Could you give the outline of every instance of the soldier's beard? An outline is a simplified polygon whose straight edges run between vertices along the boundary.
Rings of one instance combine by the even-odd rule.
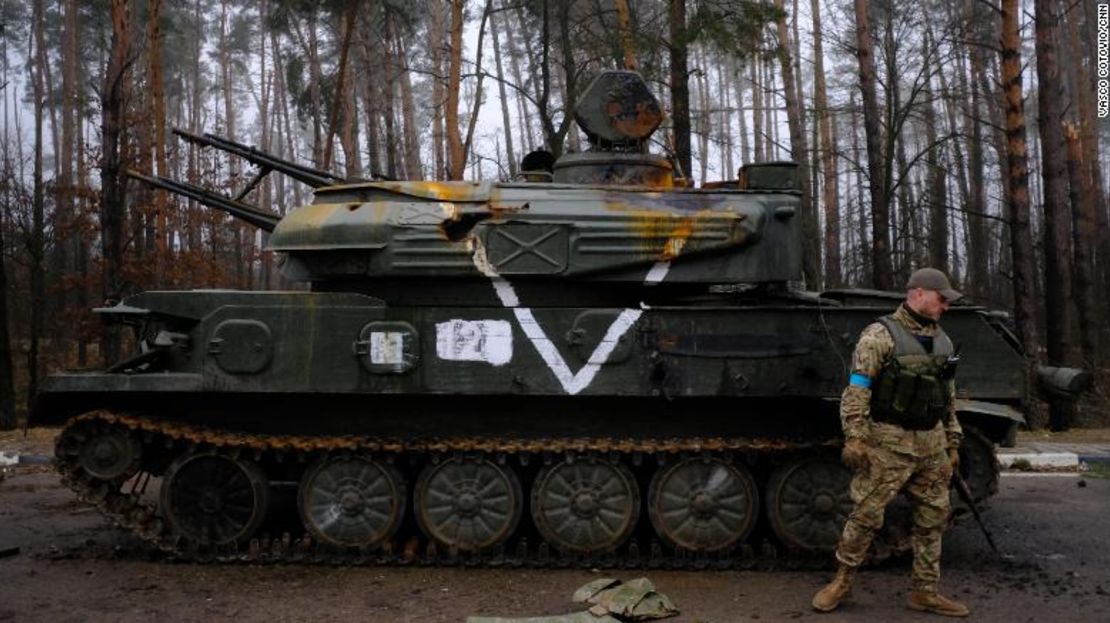
[[[903,305],[907,312],[914,320],[923,325],[928,326],[935,325],[938,319],[927,316],[917,311],[906,301]]]

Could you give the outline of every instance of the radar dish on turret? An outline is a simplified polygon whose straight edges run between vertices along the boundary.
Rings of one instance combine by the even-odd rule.
[[[649,137],[663,120],[663,114],[658,102],[640,75],[636,72],[611,70],[599,74],[589,85],[579,101],[576,112],[576,120],[589,139],[592,145],[604,147],[617,146],[632,146]]]

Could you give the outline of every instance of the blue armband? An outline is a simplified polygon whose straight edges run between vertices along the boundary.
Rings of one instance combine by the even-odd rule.
[[[864,374],[856,373],[851,373],[849,381],[849,385],[866,389],[871,389],[872,379]]]

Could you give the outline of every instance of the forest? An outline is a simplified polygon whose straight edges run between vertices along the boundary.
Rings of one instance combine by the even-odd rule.
[[[851,287],[899,290],[916,267],[944,269],[973,303],[1008,312],[1031,363],[1081,367],[1098,374],[1107,361],[1099,346],[1110,338],[1104,318],[1110,301],[1110,213],[1098,93],[1108,85],[1099,49],[1100,4],[1092,0],[486,0],[103,0],[1,0],[0,133],[0,429],[18,426],[44,377],[54,370],[110,365],[126,353],[122,336],[90,311],[144,290],[194,288],[303,289],[281,277],[262,230],[129,178],[129,172],[186,181],[242,200],[281,215],[311,200],[311,187],[275,174],[256,181],[257,170],[237,158],[175,138],[173,130],[215,134],[344,178],[416,180],[512,180],[524,154],[540,148],[557,155],[587,148],[573,117],[577,98],[598,70],[632,68],[645,76],[667,113],[652,150],[669,155],[690,185],[734,178],[744,162],[797,161],[803,188],[804,288],[815,290]]]

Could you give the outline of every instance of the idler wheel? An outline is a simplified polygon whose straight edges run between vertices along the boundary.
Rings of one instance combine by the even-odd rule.
[[[684,459],[657,471],[649,488],[649,515],[653,526],[660,537],[672,546],[694,551],[713,552],[728,549],[747,537],[757,521],[758,495],[754,480],[746,468],[714,458]]]
[[[622,464],[602,460],[577,458],[548,466],[539,473],[533,487],[531,510],[536,526],[542,537],[562,551],[583,554],[613,551],[631,535],[639,516],[640,508],[639,490],[632,472]]]
[[[775,533],[789,548],[801,550],[832,551],[837,544],[847,518],[853,508],[849,490],[852,474],[837,459],[809,458],[787,463],[773,473],[767,485],[767,516]]]
[[[87,436],[81,443],[79,451],[79,459],[82,469],[90,475],[98,479],[108,481],[123,481],[134,475],[139,470],[142,449],[141,442],[122,429],[110,428]]]
[[[303,474],[298,491],[298,508],[305,527],[318,541],[344,547],[376,547],[394,535],[402,521],[406,504],[406,487],[402,477],[393,466],[362,456],[341,455],[319,459]]]
[[[480,551],[503,543],[515,530],[521,517],[523,508],[521,486],[518,478],[511,468],[496,464],[484,458],[455,457],[426,467],[421,474],[414,490],[415,508],[420,529],[431,539],[446,548],[466,552]]]
[[[270,491],[268,480],[259,466],[245,459],[229,457],[212,450],[207,450],[180,456],[173,461],[164,476],[160,494],[161,511],[172,531],[199,545],[222,545],[234,542],[242,543],[251,537],[264,520],[268,508]]]

